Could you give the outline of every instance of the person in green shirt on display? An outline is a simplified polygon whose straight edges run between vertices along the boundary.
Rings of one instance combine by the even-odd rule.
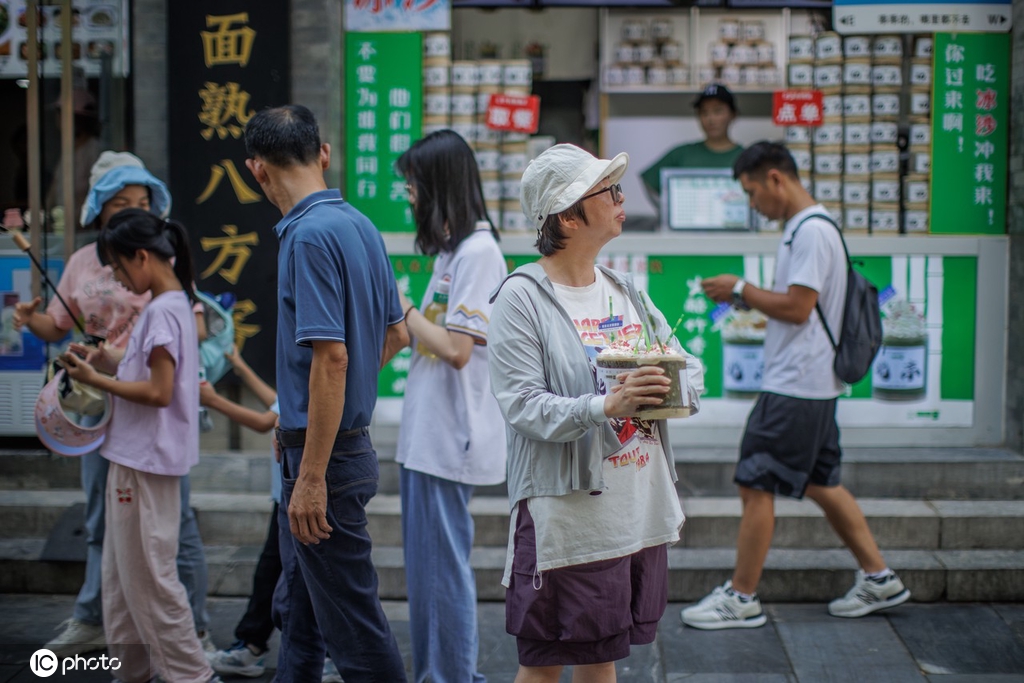
[[[738,115],[734,96],[723,84],[711,83],[705,87],[694,103],[700,125],[706,137],[703,141],[681,145],[671,150],[641,174],[645,188],[654,204],[660,208],[661,172],[662,168],[732,168],[733,163],[744,148],[729,138],[729,127]]]

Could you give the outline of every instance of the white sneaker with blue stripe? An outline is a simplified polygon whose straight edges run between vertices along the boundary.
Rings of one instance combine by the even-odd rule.
[[[832,601],[828,606],[828,612],[834,617],[857,618],[881,610],[897,606],[907,601],[910,597],[910,592],[895,573],[891,573],[879,579],[868,578],[862,570],[857,570],[855,584],[845,596]]]
[[[243,642],[236,642],[229,649],[217,651],[212,653],[207,652],[207,659],[210,665],[217,674],[226,675],[231,675],[255,678],[262,676],[265,671],[264,654],[256,655]]]
[[[706,630],[714,630],[736,628],[753,628],[763,626],[767,620],[756,594],[748,600],[744,600],[733,590],[731,581],[727,581],[723,586],[717,587],[697,604],[681,611],[682,623],[691,627]]]

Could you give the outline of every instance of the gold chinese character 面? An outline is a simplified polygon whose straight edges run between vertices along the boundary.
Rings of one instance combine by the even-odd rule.
[[[231,159],[224,159],[220,163],[212,165],[210,179],[202,194],[196,200],[196,204],[202,204],[210,198],[226,174],[238,201],[244,205],[261,201],[262,196],[246,185]]]
[[[236,302],[233,309],[233,318],[235,333],[235,344],[239,353],[244,348],[245,340],[253,337],[260,332],[262,326],[243,322],[245,318],[255,312],[258,309],[251,299],[241,300]]]
[[[207,28],[215,28],[215,31],[201,31],[206,67],[210,68],[216,65],[233,64],[245,67],[249,60],[256,33],[251,27],[247,26],[248,20],[248,13],[237,13],[239,14],[217,16],[207,15],[206,20]],[[242,26],[232,28],[232,24],[241,24]]]
[[[219,250],[212,263],[200,276],[205,279],[216,272],[225,280],[232,284],[237,284],[240,275],[245,265],[251,256],[250,246],[258,245],[259,241],[258,234],[254,232],[239,235],[236,225],[225,225],[221,228],[228,237],[202,237],[199,242],[204,251]],[[228,259],[232,259],[231,267],[224,267]]]
[[[215,132],[221,140],[230,135],[237,139],[243,134],[245,124],[251,119],[255,112],[248,108],[250,94],[240,88],[238,83],[228,82],[224,86],[207,81],[198,93],[203,103],[202,110],[198,115],[199,121],[208,127],[199,132],[205,140],[210,140]]]

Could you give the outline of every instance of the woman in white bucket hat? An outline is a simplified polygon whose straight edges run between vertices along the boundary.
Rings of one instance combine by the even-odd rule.
[[[606,393],[596,377],[595,356],[611,344],[637,346],[643,329],[688,362],[685,404],[696,413],[703,385],[701,364],[681,348],[653,303],[635,288],[631,276],[595,265],[599,251],[622,231],[625,197],[618,183],[629,161],[625,153],[608,160],[598,159],[578,147],[562,144],[545,151],[527,167],[522,179],[521,199],[524,212],[536,228],[540,261],[517,268],[494,294],[489,363],[492,387],[508,427],[508,484],[512,518],[505,576],[507,630],[517,637],[520,667],[518,681],[558,681],[563,665],[574,665],[574,681],[614,682],[616,660],[626,657],[632,644],[652,643],[667,600],[667,545],[678,541],[683,515],[673,483],[676,478],[666,421],[632,418],[640,407],[661,404],[671,382],[661,368],[647,367],[618,375],[622,387]]]
[[[128,343],[135,321],[151,298],[150,293],[134,294],[118,284],[111,268],[101,264],[95,243],[90,243],[74,252],[65,265],[56,289],[71,310],[66,310],[57,298],[51,300],[45,311],[39,311],[40,298],[18,304],[15,311],[14,322],[16,328],[27,327],[33,334],[47,342],[60,342],[75,326],[75,317],[81,321],[87,335],[103,342],[103,348],[117,360]],[[45,646],[62,658],[104,648],[106,644],[102,623],[101,567],[105,509],[104,498],[109,463],[98,453],[104,431],[92,430],[93,447],[82,455],[82,484],[86,495],[85,526],[87,545],[85,580],[76,600],[73,615],[61,625],[62,631]],[[147,170],[141,159],[129,152],[103,151],[92,167],[89,180],[89,190],[81,210],[81,225],[97,232],[103,230],[113,215],[125,209],[141,208],[163,218],[170,213],[171,197],[164,183]],[[208,621],[205,604],[207,577],[206,561],[195,517],[187,503],[189,488],[187,476],[182,485],[182,523],[179,548],[179,572],[188,590],[197,630],[205,635]],[[202,321],[201,309],[196,313],[197,325]]]

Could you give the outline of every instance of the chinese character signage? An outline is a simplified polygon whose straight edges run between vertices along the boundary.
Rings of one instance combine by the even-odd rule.
[[[823,119],[823,93],[818,90],[786,90],[784,91],[775,91],[773,95],[773,123],[778,126],[821,126]]]
[[[835,0],[833,4],[833,25],[840,34],[889,33],[923,33],[939,31],[962,31],[996,33],[1009,31],[1012,25],[1012,0],[967,0],[960,2],[923,2],[919,0],[911,0],[902,3],[867,0]]]
[[[421,135],[422,107],[422,36],[418,33],[347,33],[346,38],[346,155],[346,199],[363,213],[382,231],[414,231],[414,226],[404,180],[395,173],[395,162]]]
[[[179,0],[168,4],[168,63],[173,65],[168,98],[173,110],[169,119],[170,189],[174,198],[172,216],[183,222],[190,231],[199,289],[214,294],[232,292],[236,298],[233,313],[237,343],[245,358],[264,379],[272,382],[275,376],[276,282],[277,239],[272,230],[282,214],[266,200],[245,164],[244,126],[259,109],[288,103],[289,3],[250,3],[239,0]]]
[[[1005,233],[1010,83],[1010,35],[961,34],[940,33],[935,36],[934,55],[930,229],[932,233],[985,233],[1000,234]]]
[[[539,120],[540,97],[533,95],[524,96],[518,95],[491,94],[486,115],[486,124],[488,128],[493,130],[531,134],[537,133]]]
[[[104,61],[109,59],[111,75],[127,76],[129,72],[128,29],[131,23],[127,0],[72,0],[72,65],[88,77],[98,77],[103,73]],[[27,76],[28,49],[26,7],[26,0],[0,0],[0,78],[22,78]],[[60,76],[62,56],[61,33],[61,12],[64,4],[47,4],[37,3],[37,12],[39,31],[39,57],[42,76]]]
[[[420,31],[449,31],[451,27],[451,0],[344,0],[344,29],[349,32]]]

